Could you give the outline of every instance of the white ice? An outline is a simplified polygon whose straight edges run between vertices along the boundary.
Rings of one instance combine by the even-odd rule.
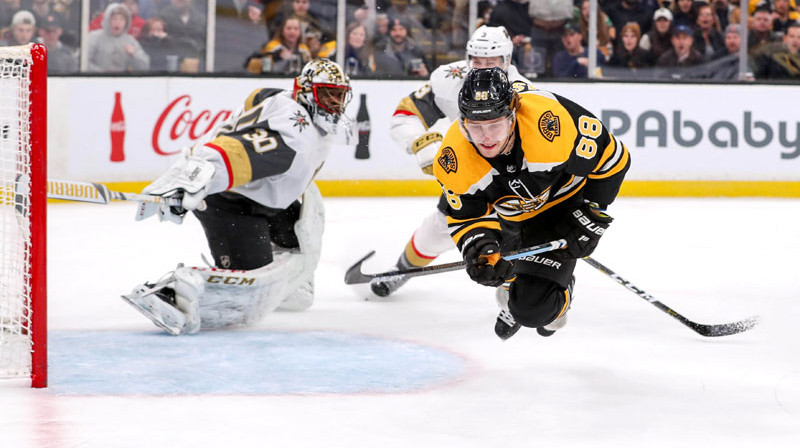
[[[0,381],[0,448],[226,447],[616,447],[800,447],[800,274],[796,258],[800,250],[800,201],[775,199],[666,199],[622,197],[608,210],[617,218],[595,254],[596,259],[690,319],[703,323],[724,323],[759,313],[763,323],[748,333],[712,339],[701,336],[584,263],[578,264],[575,301],[568,326],[547,340],[524,328],[509,341],[499,341],[492,329],[497,311],[492,290],[472,283],[461,271],[414,278],[390,300],[365,300],[367,289],[344,286],[344,269],[370,249],[379,253],[363,267],[368,272],[383,271],[393,263],[416,224],[434,208],[435,198],[326,198],[327,226],[314,306],[306,312],[269,314],[255,329],[262,331],[336,331],[406,341],[442,349],[465,358],[469,368],[454,381],[409,393],[222,395],[62,395],[48,389],[35,391],[20,381]],[[109,205],[52,204],[49,208],[49,326],[52,331],[156,332],[152,324],[117,297],[144,280],[155,280],[178,263],[201,264],[200,254],[207,251],[201,229],[193,217],[181,226],[155,221],[133,222],[134,205],[124,203]],[[436,262],[458,260],[454,250]],[[153,358],[150,363],[168,365],[171,359]]]

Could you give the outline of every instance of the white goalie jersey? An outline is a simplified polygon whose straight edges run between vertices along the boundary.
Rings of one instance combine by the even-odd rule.
[[[391,119],[390,132],[393,139],[411,154],[415,154],[424,173],[433,174],[430,170],[433,158],[438,150],[444,135],[451,123],[459,118],[458,95],[469,68],[467,61],[463,60],[438,67],[431,75],[430,81],[400,101]],[[507,73],[510,80],[531,83],[528,79],[521,75],[515,66],[509,65]]]
[[[231,191],[240,194],[268,207],[283,209],[301,196],[328,156],[330,143],[322,137],[313,124],[307,111],[291,98],[291,92],[277,89],[263,88],[255,91],[248,97],[243,108],[203,141],[196,144],[189,151],[191,155],[210,161],[216,167],[207,194]]]

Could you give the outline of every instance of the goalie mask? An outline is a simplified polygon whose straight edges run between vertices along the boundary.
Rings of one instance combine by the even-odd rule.
[[[459,120],[459,128],[462,134],[479,149],[480,153],[486,157],[492,157],[510,150],[510,143],[516,120],[515,112],[519,105],[519,98],[503,70],[497,67],[471,70],[467,76],[458,97],[459,108],[461,116]]]
[[[340,135],[344,133],[352,133],[352,121],[343,113],[352,97],[349,77],[343,71],[339,65],[329,59],[313,59],[305,65],[295,80],[293,92],[293,98],[309,112],[315,125],[325,134]]]
[[[473,67],[473,58],[501,58],[501,65],[497,65],[504,70],[507,70],[510,64],[513,50],[513,44],[509,34],[504,26],[492,27],[483,25],[474,32],[467,43],[466,49],[468,65],[470,69],[477,68],[486,68],[489,66]]]

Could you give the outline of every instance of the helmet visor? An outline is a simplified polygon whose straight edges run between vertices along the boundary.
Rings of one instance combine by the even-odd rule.
[[[313,91],[315,102],[325,111],[332,114],[342,114],[345,110],[352,97],[351,87],[334,84],[315,84],[313,86]]]
[[[490,144],[504,141],[510,134],[514,124],[515,114],[490,120],[473,120],[462,118],[460,128],[464,136],[473,143]]]

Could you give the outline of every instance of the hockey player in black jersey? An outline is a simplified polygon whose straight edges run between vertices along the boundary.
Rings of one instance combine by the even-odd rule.
[[[614,200],[631,162],[628,150],[596,117],[579,105],[561,96],[521,83],[511,83],[502,70],[491,68],[470,71],[459,94],[460,119],[449,128],[436,157],[433,171],[448,201],[447,220],[450,234],[463,255],[469,276],[478,283],[498,288],[496,295],[501,309],[494,330],[502,340],[511,337],[522,326],[536,328],[540,335],[549,336],[566,324],[566,315],[571,305],[576,259],[591,255],[612,220],[604,211]],[[500,257],[504,252],[561,238],[567,239],[567,249],[508,262]]]

